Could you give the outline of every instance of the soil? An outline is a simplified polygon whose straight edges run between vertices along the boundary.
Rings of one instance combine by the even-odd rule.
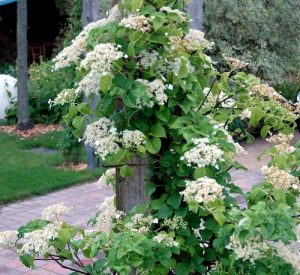
[[[31,129],[22,131],[17,129],[16,126],[17,125],[8,125],[0,126],[0,132],[4,132],[12,135],[16,135],[22,138],[27,139],[28,139],[54,131],[60,130],[63,128],[59,125],[55,124],[37,124]]]

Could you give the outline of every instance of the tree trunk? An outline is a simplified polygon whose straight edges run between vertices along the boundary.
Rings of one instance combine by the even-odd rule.
[[[27,30],[27,0],[18,0],[17,3],[17,76],[18,80],[17,85],[18,90],[17,103],[18,110],[17,111],[18,122],[17,123],[17,129],[22,130],[26,130],[34,127],[30,119],[29,111],[28,94],[28,61]]]
[[[190,24],[190,27],[194,29],[203,30],[203,25],[204,13],[203,8],[204,10],[204,0],[191,0],[191,2],[187,5],[186,9],[187,11],[190,15],[193,20],[192,21]]]
[[[82,0],[82,26],[84,27],[88,24],[90,23],[98,20],[100,16],[100,1],[98,0]],[[90,169],[94,169],[99,166],[99,162],[97,161],[95,157],[94,150],[91,146],[87,145],[86,144],[85,148],[87,156],[87,167]],[[96,108],[97,105],[99,101],[99,97],[93,95],[91,98],[84,97],[85,102],[89,104],[92,109]]]
[[[146,194],[146,188],[147,166],[147,162],[145,159],[138,156],[136,156],[127,164],[132,167],[133,171],[133,176],[125,178],[121,177],[119,168],[117,168],[116,189],[116,206],[117,210],[127,213],[135,206],[147,203],[149,201],[149,197]]]

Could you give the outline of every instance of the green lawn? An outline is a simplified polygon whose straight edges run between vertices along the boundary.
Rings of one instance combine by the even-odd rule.
[[[37,138],[26,140],[0,133],[0,204],[9,202],[35,195],[41,195],[53,190],[69,186],[76,183],[97,179],[101,173],[100,168],[93,171],[82,170],[77,172],[55,168],[59,165],[63,163],[63,157],[61,152],[53,155],[45,155],[32,152],[28,150],[35,147],[44,147],[53,149],[57,149],[57,143],[64,133],[63,131],[47,133]]]

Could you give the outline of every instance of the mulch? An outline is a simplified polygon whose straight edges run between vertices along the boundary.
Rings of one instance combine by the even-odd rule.
[[[0,126],[0,132],[3,132],[12,135],[16,135],[22,138],[27,139],[33,138],[53,131],[61,130],[62,128],[60,125],[56,124],[36,124],[32,129],[21,131],[16,128],[16,125],[8,125]]]

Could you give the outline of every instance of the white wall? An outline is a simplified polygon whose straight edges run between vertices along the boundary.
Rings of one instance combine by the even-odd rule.
[[[6,75],[0,74],[0,119],[4,119],[5,117],[5,109],[10,106],[11,99],[12,100],[17,101],[17,79],[8,75]]]

